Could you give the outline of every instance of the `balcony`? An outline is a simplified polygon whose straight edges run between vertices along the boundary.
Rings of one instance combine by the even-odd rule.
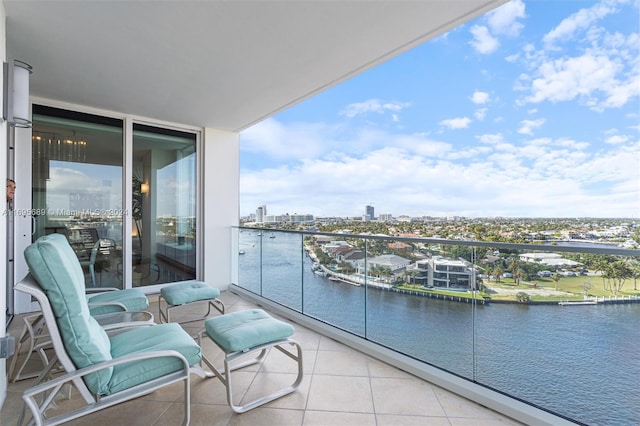
[[[636,319],[639,311],[637,284],[628,275],[625,285],[601,264],[594,263],[593,256],[602,256],[609,263],[639,261],[639,251],[612,247],[552,246],[314,233],[233,227],[234,284],[221,295],[230,312],[257,306],[296,324],[295,337],[304,347],[306,377],[299,392],[239,417],[226,406],[222,384],[215,382],[192,378],[192,424],[210,424],[213,417],[217,424],[548,424],[633,424],[640,416],[639,408],[632,398],[640,368],[633,360],[638,348]],[[162,391],[84,419],[78,424],[137,419],[140,424],[175,424],[182,408],[170,392]],[[410,245],[412,250],[397,255],[421,259],[419,272],[409,267],[389,273],[376,265],[375,274],[367,268],[367,259],[399,241]],[[468,276],[453,280],[439,280],[427,261],[430,254],[442,260],[463,258],[469,263]],[[318,256],[331,252],[331,242],[340,240],[363,250],[362,268]],[[557,254],[552,258],[556,264],[563,258],[580,270],[575,277],[537,261],[526,263],[532,252]],[[28,381],[10,384],[2,418],[14,418],[19,409],[20,391],[28,386]],[[262,370],[244,374],[243,389],[263,378]],[[617,296],[601,297],[601,287],[617,283]],[[272,374],[293,374],[277,363],[267,367]],[[494,262],[500,257],[511,260],[501,274]],[[9,332],[17,336],[22,321],[16,317]],[[579,289],[578,296],[560,291],[564,288]],[[186,330],[196,333],[202,325],[194,323]],[[514,299],[516,293],[527,294],[526,300]],[[204,345],[204,352],[211,357],[212,347]],[[576,258],[591,267],[575,266]],[[154,295],[150,310],[157,312]]]
[[[347,425],[418,424],[441,425],[458,424],[515,425],[519,423],[493,411],[340,343],[300,324],[294,324],[296,329],[294,337],[303,346],[305,377],[301,387],[295,393],[244,414],[234,414],[226,403],[224,386],[216,379],[202,380],[192,375],[191,425],[317,425],[338,424]],[[183,406],[177,399],[181,394],[181,384],[175,384],[175,394],[166,389],[85,417],[72,423],[78,425],[126,424],[137,425],[175,425],[181,423]],[[30,379],[9,384],[6,403],[0,413],[4,425],[17,422],[21,407],[21,392],[30,385]],[[224,291],[221,296],[229,312],[258,306],[229,291]],[[296,374],[287,363],[282,365],[268,359],[269,378],[276,381],[279,376]],[[262,371],[236,373],[244,393],[249,383],[261,381]],[[18,316],[10,325],[9,332],[13,335],[19,335],[23,322]],[[74,405],[79,397],[77,392],[72,392],[70,400],[57,402],[61,409]],[[182,311],[181,315],[191,315],[203,307],[194,305]],[[150,312],[157,312],[157,297],[150,296]],[[202,327],[202,322],[189,324],[188,331],[195,333]],[[210,357],[215,348],[206,344],[203,351]],[[35,362],[30,368],[37,368],[39,363]]]

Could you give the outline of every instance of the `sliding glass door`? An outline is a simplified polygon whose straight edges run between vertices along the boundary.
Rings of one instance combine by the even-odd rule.
[[[33,105],[32,155],[32,209],[29,213],[32,217],[32,240],[44,235],[56,233],[65,235],[82,265],[87,287],[110,287],[123,288],[123,219],[125,212],[123,204],[123,124],[122,120],[48,107]]]
[[[135,287],[196,279],[196,259],[197,187],[196,134],[138,124],[133,124],[133,133],[132,224],[131,244],[132,248],[132,282]]]

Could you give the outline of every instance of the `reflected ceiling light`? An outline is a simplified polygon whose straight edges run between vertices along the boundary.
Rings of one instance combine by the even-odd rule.
[[[30,128],[32,124],[29,112],[29,79],[34,69],[27,63],[14,59],[3,64],[4,89],[3,106],[3,118],[11,125],[15,127]]]

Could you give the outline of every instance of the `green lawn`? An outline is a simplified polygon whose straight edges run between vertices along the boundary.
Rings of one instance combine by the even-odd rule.
[[[574,277],[561,277],[557,284],[557,290],[572,293],[576,299],[583,299],[585,283],[589,283],[588,297],[607,297],[615,295],[609,290],[605,290],[602,278],[598,276],[578,276]],[[527,281],[521,280],[519,286],[516,286],[514,280],[509,278],[502,278],[500,282],[490,281],[486,282],[487,286],[509,289],[522,289],[543,288],[552,290],[556,290],[556,283],[550,278],[539,278],[534,281]],[[640,295],[640,279],[636,285],[637,290],[634,290],[634,283],[633,279],[629,279],[624,282],[622,289],[618,292],[618,296]],[[531,300],[545,300],[549,301],[558,300],[566,300],[568,297],[554,296],[531,296]],[[513,297],[503,295],[498,297],[492,294],[492,298],[503,299],[509,300]]]

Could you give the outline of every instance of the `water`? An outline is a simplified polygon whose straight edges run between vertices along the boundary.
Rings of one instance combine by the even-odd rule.
[[[640,425],[640,363],[637,358],[640,351],[640,304],[566,306],[546,305],[491,304],[478,306],[402,294],[330,281],[313,273],[311,269],[312,262],[302,251],[302,235],[276,233],[272,239],[245,231],[241,235],[241,247],[246,253],[240,257],[239,282],[242,286],[318,319],[479,383],[581,422],[592,425]],[[263,263],[262,282],[259,269],[260,259]]]

